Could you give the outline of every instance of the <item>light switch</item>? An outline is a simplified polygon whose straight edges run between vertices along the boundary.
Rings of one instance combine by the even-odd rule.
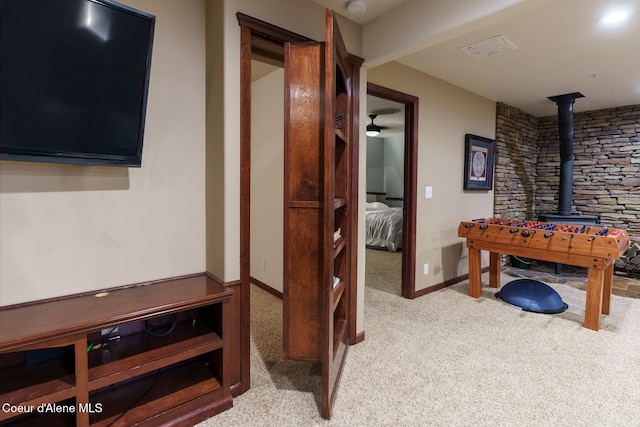
[[[432,186],[426,186],[425,189],[425,198],[428,199],[432,198],[433,196],[432,190]]]

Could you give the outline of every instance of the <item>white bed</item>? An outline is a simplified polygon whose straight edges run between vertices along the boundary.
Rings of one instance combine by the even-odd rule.
[[[368,247],[380,248],[395,252],[402,248],[403,212],[403,208],[395,207],[391,207],[381,202],[367,202],[366,213],[366,226],[367,230],[366,243]]]

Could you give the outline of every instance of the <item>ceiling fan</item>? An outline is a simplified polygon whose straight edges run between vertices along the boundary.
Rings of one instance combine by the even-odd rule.
[[[371,119],[371,123],[367,125],[366,134],[366,136],[371,137],[375,137],[379,135],[381,131],[385,128],[380,126],[379,126],[374,123],[374,120],[377,116],[377,114],[370,114],[369,117]]]

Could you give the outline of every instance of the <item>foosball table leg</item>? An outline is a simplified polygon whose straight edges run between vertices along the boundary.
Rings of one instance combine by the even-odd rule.
[[[473,248],[469,248],[469,296],[476,298],[480,298],[482,294],[481,271],[481,251]]]
[[[610,314],[610,304],[612,292],[613,278],[614,267],[614,263],[611,261],[610,263],[604,271],[604,279],[602,305],[602,313],[607,315]]]
[[[605,270],[592,268],[588,268],[586,299],[584,321],[584,327],[597,331],[599,330],[600,322],[600,317],[603,307],[603,293]]]
[[[500,288],[500,254],[498,253],[490,252],[490,270],[489,283],[490,287],[496,288]]]

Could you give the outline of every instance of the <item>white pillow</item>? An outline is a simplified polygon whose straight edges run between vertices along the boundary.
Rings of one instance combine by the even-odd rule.
[[[381,202],[367,202],[366,206],[366,210],[369,211],[384,210],[389,209],[389,206]]]

